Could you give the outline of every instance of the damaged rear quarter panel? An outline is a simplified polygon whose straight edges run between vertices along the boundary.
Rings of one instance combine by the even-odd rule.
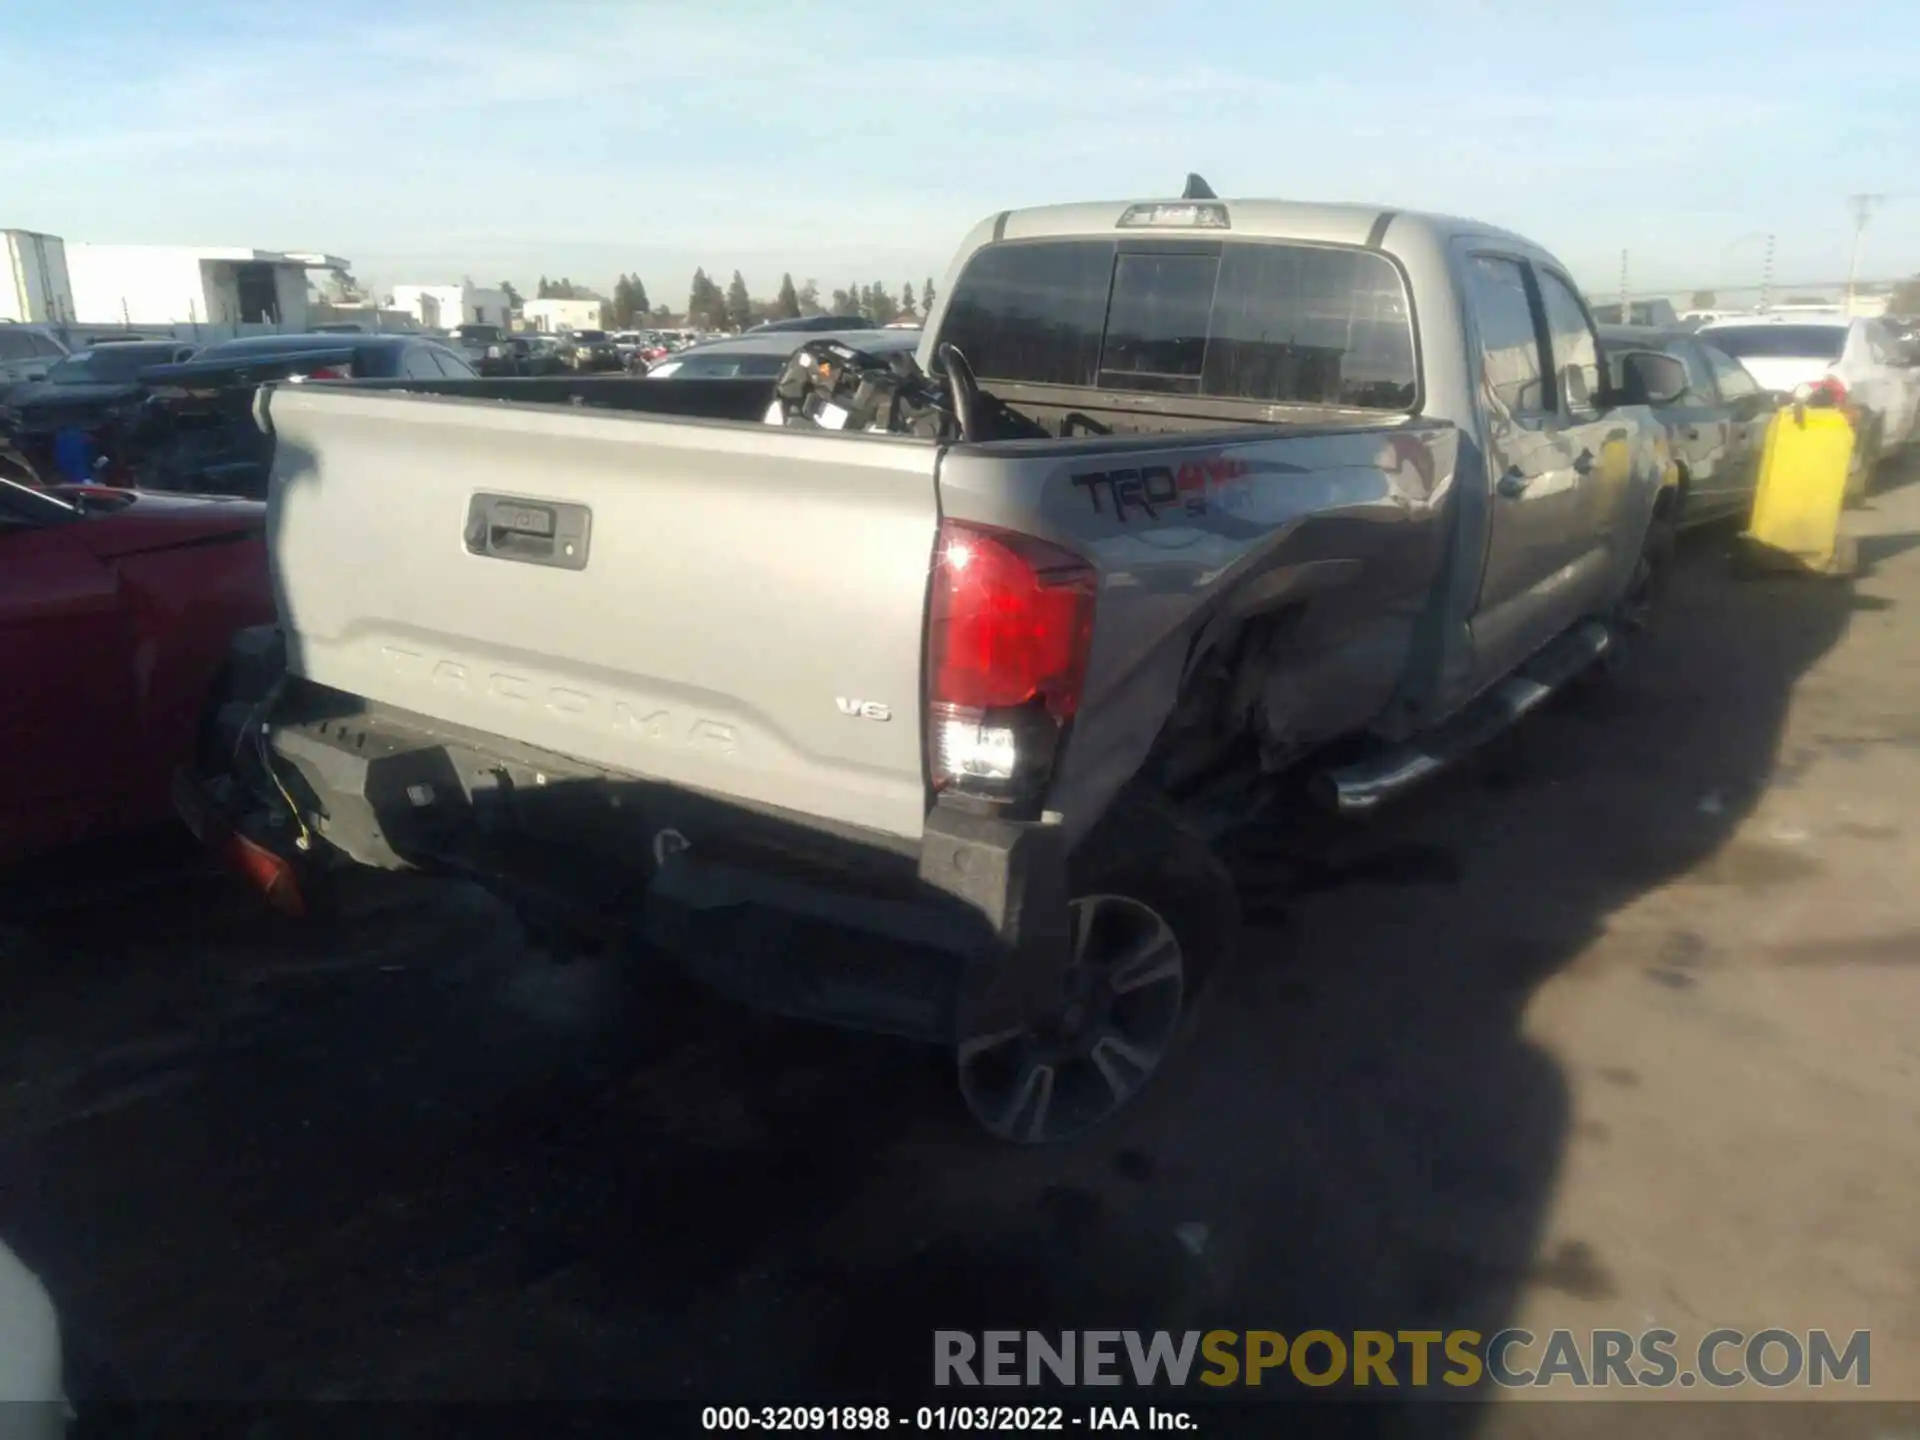
[[[1139,769],[1179,696],[1196,646],[1208,644],[1248,616],[1300,605],[1303,641],[1317,651],[1338,652],[1345,643],[1360,659],[1343,667],[1341,683],[1305,701],[1316,730],[1364,725],[1393,695],[1444,558],[1459,433],[1448,424],[1414,421],[1182,436],[956,447],[941,464],[940,494],[945,516],[1041,536],[1088,558],[1099,572],[1099,591],[1088,677],[1074,731],[1050,798],[1076,840]]]

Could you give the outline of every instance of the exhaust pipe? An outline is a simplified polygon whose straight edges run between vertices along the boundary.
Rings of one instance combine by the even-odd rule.
[[[1392,746],[1353,764],[1322,771],[1312,786],[1321,802],[1342,815],[1365,814],[1444,769],[1508,728],[1597,660],[1613,645],[1613,634],[1600,622],[1589,622],[1574,629],[1522,671],[1497,684],[1455,718],[1416,739]]]

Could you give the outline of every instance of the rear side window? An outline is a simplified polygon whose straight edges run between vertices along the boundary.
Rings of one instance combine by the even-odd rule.
[[[1729,355],[1710,344],[1701,344],[1698,348],[1712,372],[1720,395],[1725,400],[1735,400],[1759,393],[1761,388],[1747,370]]]
[[[1815,358],[1832,361],[1841,358],[1848,332],[1845,326],[1816,326],[1781,324],[1769,325],[1715,327],[1701,334],[1703,340],[1739,359],[1768,358]]]
[[[26,360],[34,357],[35,353],[29,333],[0,328],[0,361]]]
[[[1474,256],[1468,267],[1468,289],[1482,348],[1485,384],[1497,402],[1514,415],[1541,414],[1548,408],[1540,341],[1533,304],[1520,263],[1495,256]]]
[[[958,345],[982,379],[1239,400],[1391,410],[1409,410],[1418,398],[1411,315],[1400,273],[1384,256],[1358,250],[1263,242],[1145,249],[1101,241],[1057,241],[993,245],[975,255],[956,286],[941,337]]]
[[[1686,372],[1689,390],[1688,398],[1699,404],[1712,405],[1716,399],[1716,386],[1713,371],[1707,359],[1706,347],[1689,344],[1675,344],[1667,352],[1682,362]]]

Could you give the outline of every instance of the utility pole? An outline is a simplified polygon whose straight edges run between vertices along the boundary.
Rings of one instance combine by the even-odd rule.
[[[1761,281],[1760,300],[1760,310],[1764,312],[1770,308],[1772,287],[1775,249],[1775,236],[1770,233],[1766,237]]]
[[[1629,251],[1623,248],[1621,255],[1620,288],[1621,324],[1632,324],[1632,318],[1630,305],[1628,276],[1629,272]]]
[[[1845,313],[1851,317],[1853,311],[1859,258],[1864,232],[1875,209],[1886,200],[1886,195],[1862,193],[1847,197],[1854,224],[1854,235],[1851,249],[1845,296]]]

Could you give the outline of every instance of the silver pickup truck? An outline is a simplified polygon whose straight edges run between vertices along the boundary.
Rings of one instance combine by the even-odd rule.
[[[206,762],[177,789],[188,822],[230,846],[293,908],[330,864],[452,870],[492,885],[546,934],[620,935],[629,925],[726,993],[780,1011],[950,1044],[966,1104],[992,1134],[1031,1143],[1084,1131],[1127,1101],[1161,1065],[1203,983],[1233,951],[1238,907],[1208,839],[1283,769],[1342,810],[1364,810],[1432,772],[1616,650],[1640,622],[1671,549],[1677,473],[1647,403],[1685,383],[1650,355],[1621,392],[1602,364],[1589,311],[1558,261],[1523,238],[1472,222],[1358,206],[1215,200],[1067,205],[997,214],[966,237],[924,335],[921,366],[956,348],[999,413],[1020,417],[1029,438],[930,439],[769,426],[772,381],[486,381],[278,386],[257,407],[275,442],[269,518],[281,632],[245,638]]]

